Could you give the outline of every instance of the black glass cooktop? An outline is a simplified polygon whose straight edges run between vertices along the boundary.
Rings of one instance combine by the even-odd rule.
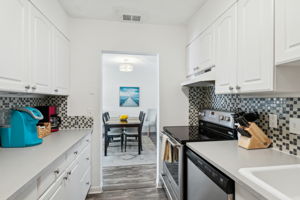
[[[229,137],[229,138],[225,136],[220,132],[212,131],[206,130],[208,131],[204,131],[197,126],[169,126],[163,128],[164,132],[170,137],[174,138],[177,141],[182,144],[184,144],[187,142],[193,142],[210,141],[214,141],[223,140],[234,139]]]

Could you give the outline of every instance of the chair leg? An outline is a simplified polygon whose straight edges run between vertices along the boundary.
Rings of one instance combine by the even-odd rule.
[[[127,137],[128,136],[124,135],[125,139],[125,151],[126,153],[127,143]]]
[[[141,134],[140,138],[141,136],[140,141],[140,146],[142,152],[143,150],[142,139],[143,135],[141,132]]]
[[[123,143],[124,137],[122,133],[121,138],[121,152],[123,152]]]
[[[138,140],[138,153],[140,156],[141,152],[141,133],[139,133]]]

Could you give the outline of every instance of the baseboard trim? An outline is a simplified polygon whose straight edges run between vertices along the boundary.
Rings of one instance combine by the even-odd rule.
[[[89,191],[88,194],[98,194],[103,193],[102,187],[98,186],[92,186]]]

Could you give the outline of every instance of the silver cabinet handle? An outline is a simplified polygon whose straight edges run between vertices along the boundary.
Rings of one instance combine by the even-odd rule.
[[[58,169],[54,171],[55,174],[59,174],[60,173],[59,169]]]
[[[75,151],[74,154],[77,155],[78,153],[78,151]]]
[[[68,180],[68,176],[66,176],[62,179],[67,180]]]
[[[240,86],[236,86],[236,89],[239,90],[242,88]]]
[[[58,92],[58,89],[53,90],[56,92]]]
[[[71,175],[73,173],[70,171],[66,173],[69,175]]]
[[[87,182],[86,185],[89,185],[91,183]]]
[[[229,88],[229,90],[233,90],[234,89],[231,85]]]
[[[32,90],[36,90],[38,88],[36,86],[32,86]]]
[[[89,157],[87,157],[86,160],[89,160]]]
[[[26,89],[30,89],[30,85],[26,85],[25,88]]]

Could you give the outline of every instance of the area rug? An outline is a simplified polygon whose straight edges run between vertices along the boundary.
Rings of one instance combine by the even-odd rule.
[[[121,152],[121,150],[120,143],[113,143],[108,147],[107,156],[102,156],[103,167],[112,166],[117,166],[136,165],[151,164],[155,164],[157,159],[156,154],[156,148],[155,146],[149,137],[144,135],[142,138],[143,144],[143,150],[139,156],[138,153],[138,149],[137,142],[128,142],[127,145],[127,151],[125,152]]]

